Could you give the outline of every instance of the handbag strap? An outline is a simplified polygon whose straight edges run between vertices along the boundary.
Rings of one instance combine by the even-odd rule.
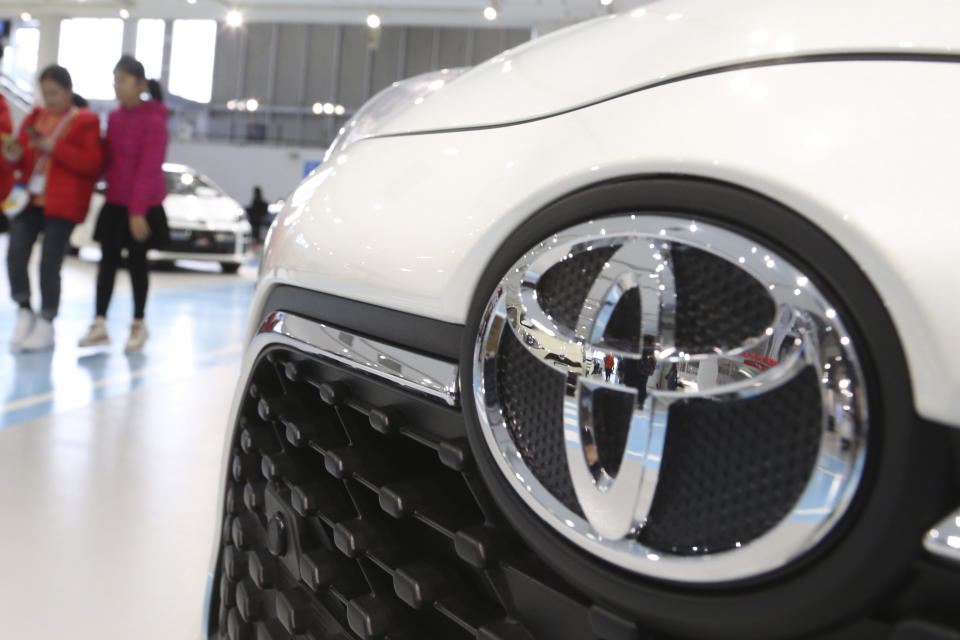
[[[70,120],[75,116],[78,111],[77,107],[71,107],[58,121],[50,135],[49,138],[55,141],[61,136]],[[49,157],[49,153],[43,153],[37,160],[34,167],[34,172],[41,171],[45,171]]]

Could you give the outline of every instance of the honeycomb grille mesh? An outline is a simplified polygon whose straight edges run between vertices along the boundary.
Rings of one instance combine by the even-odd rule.
[[[676,339],[678,348],[691,353],[710,352],[717,348],[726,350],[742,344],[749,338],[761,335],[775,318],[775,305],[762,285],[740,268],[723,259],[703,251],[688,247],[674,247],[672,254],[677,300],[677,320]]]
[[[774,321],[776,308],[763,285],[735,265],[710,253],[690,247],[675,246],[671,251],[677,297],[676,340],[679,349],[693,353],[733,348],[762,333]],[[538,299],[543,309],[564,327],[571,328],[575,325],[590,287],[606,263],[619,248],[614,246],[577,254],[548,269],[538,282]],[[611,317],[604,337],[613,344],[636,345],[639,339],[640,296],[635,288],[625,293]]]
[[[791,510],[806,487],[818,456],[822,427],[822,406],[816,374],[810,367],[791,382],[762,396],[724,403],[697,399],[673,406],[656,496],[641,541],[657,549],[683,554],[725,550],[754,539],[767,532]],[[582,515],[569,475],[563,441],[563,398],[566,379],[530,354],[508,330],[502,340],[498,361],[498,385],[505,421],[520,455],[531,472],[552,495],[573,512]],[[637,397],[615,391],[601,392],[594,397],[598,453],[605,469],[615,476],[626,441],[630,412]]]
[[[810,366],[791,382],[762,396],[725,403],[703,400],[688,401],[672,407],[657,491],[641,541],[654,548],[681,554],[694,554],[726,550],[748,542],[767,532],[789,513],[804,492],[816,463],[822,430],[822,407],[816,371]]]
[[[505,421],[515,445],[532,473],[549,492],[564,505],[576,513],[581,513],[566,463],[562,423],[564,395],[566,382],[565,375],[550,369],[527,351],[512,331],[506,330],[503,336],[497,362],[497,380]]]
[[[752,399],[733,402],[691,401],[673,407],[657,493],[642,541],[652,547],[681,554],[725,550],[754,539],[768,531],[789,512],[806,488],[820,447],[822,405],[816,376],[811,369],[776,391]],[[677,345],[684,351],[703,352],[733,348],[760,334],[773,322],[776,309],[764,286],[735,265],[702,250],[675,245],[671,251],[677,295]],[[563,400],[567,379],[528,351],[509,330],[503,336],[497,362],[498,392],[506,423],[521,457],[544,488],[571,511],[582,515],[569,475],[563,441]],[[574,324],[589,288],[617,246],[574,255],[546,271],[540,281],[540,303],[563,324]],[[613,475],[617,472],[625,443],[631,404],[644,402],[646,378],[654,372],[640,362],[627,361],[621,366],[624,383],[637,389],[636,396],[614,392],[597,394],[594,404],[598,453],[605,469]],[[604,338],[611,344],[627,344],[631,350],[639,343],[640,297],[635,288],[623,294],[608,323]]]
[[[572,329],[576,324],[584,301],[591,285],[612,255],[616,252],[618,246],[603,247],[577,254],[573,257],[561,262],[543,274],[537,285],[538,299],[543,310],[562,326]]]

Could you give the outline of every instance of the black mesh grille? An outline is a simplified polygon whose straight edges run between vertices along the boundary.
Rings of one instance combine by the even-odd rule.
[[[715,348],[726,349],[734,348],[750,338],[761,335],[775,318],[775,306],[763,285],[735,265],[712,254],[691,247],[675,246],[671,252],[677,297],[676,341],[679,349],[689,352],[712,352]],[[556,265],[544,273],[538,286],[538,298],[542,308],[563,326],[571,328],[575,325],[590,287],[603,267],[619,247],[606,247],[579,254]],[[610,319],[604,338],[612,344],[620,344],[632,349],[638,347],[640,302],[638,290],[632,289],[624,294]]]
[[[593,637],[589,602],[553,574],[506,525],[472,463],[460,412],[296,352],[275,348],[259,360],[239,416],[226,492],[222,550],[215,594],[215,637],[233,640],[473,639],[526,640],[536,637],[574,638]],[[558,610],[564,621],[562,631],[555,631]]]
[[[689,401],[672,407],[658,486],[648,523],[640,538],[645,544],[663,550],[684,554],[720,551],[757,538],[778,523],[793,507],[804,491],[816,462],[822,431],[822,407],[817,376],[813,368],[808,368],[793,381],[763,396],[727,403],[704,400]]]
[[[514,442],[524,461],[541,484],[563,504],[575,512],[581,513],[567,468],[563,434],[563,404],[566,381],[565,375],[548,367],[527,351],[510,329],[504,331],[497,364],[497,377],[501,403],[505,420]]]
[[[619,247],[602,247],[593,250],[583,252],[561,262],[544,273],[538,284],[538,300],[542,309],[561,325],[568,328],[573,328],[577,321],[590,287],[599,274],[604,265]]]
[[[624,292],[611,315],[603,336],[605,342],[612,345],[621,347],[629,351],[637,351],[640,343],[641,332],[640,321],[641,302],[638,288],[634,288]]]
[[[675,246],[672,253],[677,299],[677,320],[676,339],[678,348],[690,352],[711,352],[714,348],[729,349],[739,346],[747,339],[761,334],[775,319],[775,305],[762,285],[734,264],[708,253],[688,247]]]
[[[707,400],[687,401],[672,408],[657,493],[642,541],[653,547],[682,554],[724,550],[750,541],[767,532],[792,509],[808,483],[820,447],[822,406],[818,381],[812,367],[784,386],[761,397],[723,403]],[[582,515],[570,478],[564,449],[562,408],[565,377],[534,358],[508,330],[503,337],[498,365],[498,386],[506,423],[523,460],[543,486],[565,506]],[[598,454],[603,467],[613,475],[617,473],[625,445],[631,409],[638,397],[628,393],[602,390],[596,394],[594,406]]]
[[[632,412],[637,399],[637,395],[627,392],[610,389],[599,389],[594,392],[594,415],[597,452],[600,464],[610,475],[617,476],[626,444]]]
[[[700,400],[677,405],[672,411],[658,489],[649,522],[642,535],[642,541],[656,548],[679,553],[698,553],[728,549],[764,534],[788,513],[804,490],[814,466],[820,440],[822,407],[816,375],[810,370],[779,390],[753,399],[729,403]],[[701,352],[732,348],[761,333],[774,319],[775,307],[764,286],[734,264],[706,252],[676,245],[671,252],[677,293],[677,346],[684,351]],[[534,357],[509,330],[503,339],[498,360],[498,390],[507,425],[526,465],[549,492],[574,512],[581,513],[568,472],[563,440],[562,408],[566,377]],[[629,361],[620,364],[625,384],[637,388],[637,396],[613,392],[596,394],[594,409],[598,455],[604,468],[614,476],[618,470],[627,434],[631,404],[644,402],[646,378],[652,373],[653,363]],[[549,269],[540,280],[540,303],[565,325],[575,323],[588,289],[616,248],[580,254]],[[604,338],[634,351],[639,345],[640,301],[638,289],[626,291],[612,314]]]

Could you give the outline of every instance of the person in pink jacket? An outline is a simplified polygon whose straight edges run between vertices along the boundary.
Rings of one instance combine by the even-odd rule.
[[[124,56],[116,66],[114,73],[116,97],[121,105],[110,113],[105,144],[106,202],[99,215],[94,236],[103,249],[97,281],[96,316],[87,334],[79,340],[80,347],[110,343],[105,320],[122,254],[126,250],[134,297],[134,317],[125,351],[130,352],[141,350],[148,336],[144,318],[149,285],[147,251],[152,248],[160,248],[169,242],[169,231],[162,203],[166,196],[165,176],[162,169],[168,142],[168,110],[164,104],[162,90],[158,82],[146,79],[143,65],[132,57]],[[148,93],[151,99],[143,100]]]

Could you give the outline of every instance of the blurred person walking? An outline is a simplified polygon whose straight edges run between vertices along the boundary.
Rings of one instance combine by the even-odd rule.
[[[253,239],[256,244],[259,244],[263,238],[262,234],[262,230],[268,214],[268,204],[263,197],[261,187],[255,186],[253,190],[253,198],[250,205],[246,209],[247,216],[252,228]]]
[[[97,279],[96,316],[89,330],[79,341],[79,346],[110,344],[105,321],[122,255],[125,249],[134,297],[134,317],[125,349],[128,353],[140,351],[149,335],[144,320],[149,284],[148,249],[164,247],[169,241],[169,230],[162,203],[166,196],[166,182],[162,167],[166,154],[168,139],[167,121],[169,109],[164,105],[162,87],[154,80],[146,80],[144,66],[131,56],[123,56],[114,69],[114,84],[119,106],[110,113],[105,146],[105,168],[107,183],[106,201],[97,220],[94,237],[102,246],[102,256]]]
[[[73,227],[85,219],[94,187],[102,166],[99,119],[92,111],[75,106],[81,100],[74,94],[71,76],[65,68],[53,64],[42,71],[39,79],[44,104],[33,109],[23,122],[17,138],[7,137],[2,144],[2,162],[5,170],[16,171],[29,192],[29,206],[10,220],[10,235],[7,262],[12,298],[19,306],[17,323],[10,344],[14,350],[34,351],[51,349],[54,345],[53,321],[58,313],[61,290],[61,267]],[[41,310],[38,318],[32,309],[28,265],[35,242],[42,232],[43,236],[40,270]]]
[[[12,120],[7,103],[3,95],[0,95],[0,143],[4,143],[12,136],[13,128]],[[14,169],[5,162],[0,168],[0,202],[5,201],[13,186],[14,182]],[[0,210],[0,233],[6,232],[9,226],[8,219],[4,213]],[[0,51],[0,57],[2,57],[2,51]]]
[[[8,105],[3,95],[0,93],[0,144],[5,143],[11,136],[13,132],[13,124]],[[14,172],[12,167],[5,163],[0,168],[0,202],[4,202],[4,210],[7,206],[6,199],[12,189],[14,182]],[[6,232],[9,227],[8,219],[4,212],[0,210],[0,233]],[[0,58],[2,58],[4,48],[0,47]]]

